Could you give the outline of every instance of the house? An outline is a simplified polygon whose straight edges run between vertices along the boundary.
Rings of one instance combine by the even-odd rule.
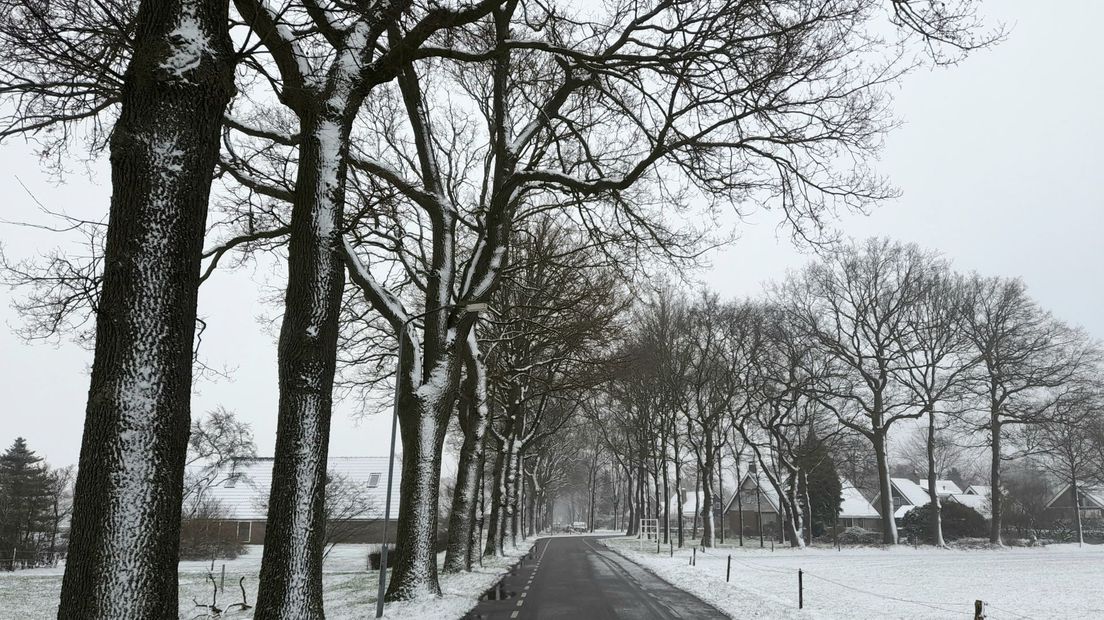
[[[950,480],[944,480],[936,479],[936,494],[941,499],[945,499],[953,495],[963,494],[962,489],[957,484]],[[928,482],[925,477],[917,482],[926,492],[928,488]]]
[[[990,497],[992,487],[987,485],[971,485],[962,493],[966,495],[978,495],[984,497]]]
[[[841,496],[842,500],[838,520],[839,526],[843,528],[854,527],[877,531],[881,529],[881,517],[879,512],[849,480],[841,479]]]
[[[336,539],[332,542],[355,543],[378,542],[382,540],[382,519],[386,497],[388,457],[330,457],[327,462],[327,470],[330,477],[327,486],[328,513],[340,522],[329,524]],[[238,541],[247,544],[264,544],[268,503],[273,471],[273,457],[238,460],[231,465],[232,474],[220,477],[223,481],[205,490],[205,500],[216,502],[220,530],[231,526],[236,532]],[[391,521],[397,517],[398,511],[401,465],[397,456],[395,464],[391,500]]]
[[[749,472],[744,474],[739,487],[739,493],[733,493],[725,508],[726,528],[732,532],[738,531],[742,524],[745,535],[763,535],[770,536],[781,531],[780,506],[777,493],[770,483],[756,474]]]
[[[927,491],[917,483],[907,478],[890,478],[890,484],[894,511],[893,518],[898,522],[913,508],[926,505],[930,502],[930,497]],[[874,500],[874,505],[880,505],[880,493]]]
[[[1095,520],[1104,518],[1104,486],[1084,485],[1078,485],[1078,507],[1082,520]],[[1067,483],[1046,505],[1046,513],[1049,519],[1073,521],[1073,503],[1071,486]]]
[[[971,508],[977,512],[986,519],[991,519],[991,502],[988,495],[962,493],[950,495],[942,501],[947,502],[952,502],[961,504]]]

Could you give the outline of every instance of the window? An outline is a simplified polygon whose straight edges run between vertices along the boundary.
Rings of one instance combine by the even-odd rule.
[[[371,473],[369,477],[367,485],[370,488],[374,488],[378,487],[380,477],[381,477],[379,473]]]
[[[238,522],[237,527],[237,539],[239,542],[246,543],[250,542],[251,538],[251,522],[246,521],[244,522]]]

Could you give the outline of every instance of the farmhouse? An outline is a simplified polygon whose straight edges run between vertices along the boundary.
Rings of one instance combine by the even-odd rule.
[[[749,472],[744,474],[739,487],[739,493],[733,493],[725,509],[726,527],[729,531],[736,532],[742,525],[745,535],[770,535],[780,532],[781,522],[779,517],[780,511],[778,497],[772,485],[764,481],[757,475]]]
[[[841,495],[842,499],[839,517],[839,526],[843,528],[858,527],[869,530],[879,530],[881,526],[881,517],[879,512],[849,480],[841,479]]]
[[[1083,520],[1095,520],[1104,518],[1104,486],[1084,486],[1078,485],[1078,509]],[[1046,504],[1046,512],[1049,520],[1065,520],[1069,521],[1073,519],[1073,503],[1071,486],[1067,484]]]
[[[378,542],[382,540],[382,519],[386,497],[388,458],[372,456],[368,457],[330,457],[327,462],[329,480],[327,485],[329,525],[333,542],[354,543]],[[221,532],[230,527],[236,532],[238,541],[247,544],[264,544],[268,503],[273,471],[273,458],[262,458],[234,461],[231,474],[221,477],[222,481],[205,491],[206,499],[217,503],[218,527]],[[401,468],[400,462],[396,459],[391,500],[391,520],[397,518]]]

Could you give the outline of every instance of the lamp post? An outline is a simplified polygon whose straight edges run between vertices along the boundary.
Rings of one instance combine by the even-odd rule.
[[[389,458],[383,529],[383,541],[380,554],[380,572],[377,597],[376,618],[382,617],[384,606],[384,597],[386,588],[388,553],[388,542],[387,538],[389,526],[391,507],[391,499],[393,484],[393,472],[396,442],[399,402],[401,390],[401,374],[403,366],[403,335],[411,322],[430,313],[451,308],[458,307],[458,304],[449,304],[407,318],[400,327],[397,334],[398,348],[396,372],[396,383],[393,404],[393,415],[391,429]],[[477,313],[488,309],[488,304],[484,302],[473,302],[462,305],[467,312]]]

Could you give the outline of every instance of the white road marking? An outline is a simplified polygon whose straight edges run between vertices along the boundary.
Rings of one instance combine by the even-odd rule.
[[[524,602],[523,600],[519,600],[517,603],[517,606],[520,607],[522,606]]]
[[[517,618],[519,613],[518,611],[513,611],[511,615],[511,618]]]

